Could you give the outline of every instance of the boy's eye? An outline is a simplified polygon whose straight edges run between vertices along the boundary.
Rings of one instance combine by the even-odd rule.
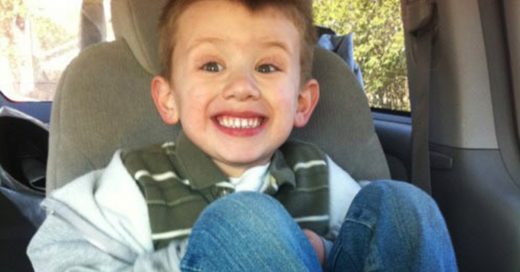
[[[271,64],[262,64],[256,68],[257,71],[261,73],[272,73],[278,71],[279,69],[275,66]]]
[[[216,62],[209,62],[205,64],[201,67],[202,69],[203,70],[209,72],[218,72],[222,70],[223,69],[222,65],[221,65]]]

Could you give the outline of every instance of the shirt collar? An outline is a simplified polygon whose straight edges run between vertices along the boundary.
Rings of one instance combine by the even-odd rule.
[[[181,131],[178,136],[176,142],[176,152],[175,156],[172,156],[172,161],[181,176],[189,181],[189,185],[194,189],[205,189],[219,182],[226,181],[228,180],[227,176],[218,168],[209,156],[200,149]]]
[[[178,136],[176,142],[176,150],[175,155],[170,156],[171,160],[181,177],[189,181],[189,186],[194,189],[205,189],[223,181],[228,181],[228,177],[220,170],[208,155],[199,148],[181,131]],[[283,185],[287,184],[295,187],[296,185],[294,172],[287,164],[283,154],[280,150],[276,150],[272,158],[268,171],[270,177],[272,177],[272,184],[275,190],[269,190],[269,193],[273,193]]]
[[[280,150],[276,150],[272,158],[271,163],[268,170],[269,174],[274,178],[275,183],[278,188],[282,186],[287,184],[296,187],[296,179],[294,173],[291,168],[288,164],[283,154]]]

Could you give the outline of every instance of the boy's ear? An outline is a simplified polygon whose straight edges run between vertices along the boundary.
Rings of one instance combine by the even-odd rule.
[[[174,94],[169,81],[161,76],[156,76],[152,79],[151,86],[151,94],[156,107],[163,121],[167,124],[174,125],[179,121],[179,116]]]
[[[313,79],[307,81],[301,90],[298,96],[298,102],[297,100],[298,105],[297,110],[295,117],[294,124],[295,127],[302,127],[306,125],[310,118],[318,102],[319,98],[319,84],[317,80]]]

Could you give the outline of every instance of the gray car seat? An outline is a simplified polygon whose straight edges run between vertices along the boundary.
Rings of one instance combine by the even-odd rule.
[[[155,109],[150,94],[150,79],[159,71],[157,22],[165,0],[148,1],[136,0],[112,0],[112,20],[117,39],[113,42],[100,44],[87,48],[69,65],[63,75],[55,97],[51,118],[49,155],[47,171],[47,193],[87,172],[104,167],[116,149],[136,147],[174,139],[179,128],[164,125]],[[371,180],[391,177],[380,143],[375,132],[367,100],[356,79],[341,59],[333,54],[322,49],[316,49],[313,73],[321,84],[321,99],[310,122],[305,128],[294,131],[291,137],[313,142],[318,145],[357,180]]]

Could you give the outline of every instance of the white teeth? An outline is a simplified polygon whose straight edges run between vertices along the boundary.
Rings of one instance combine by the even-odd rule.
[[[220,125],[224,127],[236,129],[247,129],[254,128],[258,127],[261,123],[261,119],[259,118],[244,118],[224,117],[220,117],[216,119]]]

